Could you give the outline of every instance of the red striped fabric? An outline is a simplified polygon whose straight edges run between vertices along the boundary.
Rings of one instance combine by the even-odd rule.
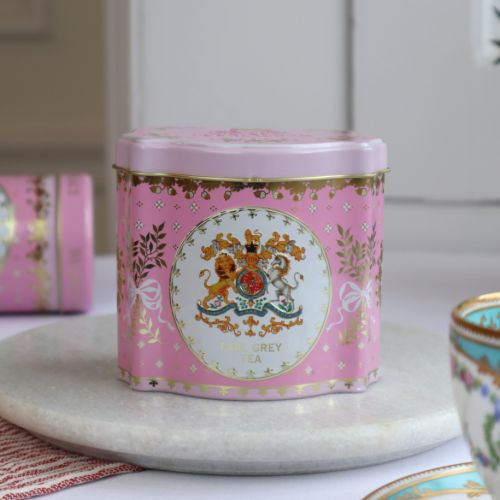
[[[113,475],[143,470],[136,466],[122,463],[105,461],[91,458],[65,451],[42,441],[20,428],[0,418],[0,500],[11,500],[24,499],[56,492],[69,487],[104,478]]]

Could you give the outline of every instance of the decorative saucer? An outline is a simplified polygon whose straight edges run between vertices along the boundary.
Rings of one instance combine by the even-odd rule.
[[[493,500],[472,461],[468,463],[458,464],[436,468],[406,476],[383,486],[366,496],[363,500],[415,500],[434,497],[438,497],[442,500],[459,500],[464,499]]]

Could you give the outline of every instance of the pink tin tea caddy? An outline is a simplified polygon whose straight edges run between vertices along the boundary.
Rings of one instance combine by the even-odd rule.
[[[180,128],[158,128],[133,131],[119,139],[116,160],[117,179],[118,267],[118,337],[120,378],[138,390],[161,391],[218,399],[268,400],[296,398],[328,393],[364,391],[377,377],[379,363],[384,183],[387,166],[386,146],[381,139],[361,137],[348,132]]]
[[[86,310],[91,306],[92,296],[93,226],[92,185],[89,175],[45,176],[0,176],[0,312],[77,312]]]

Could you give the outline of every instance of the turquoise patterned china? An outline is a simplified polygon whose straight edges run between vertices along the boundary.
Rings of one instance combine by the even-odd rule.
[[[437,497],[441,500],[457,500],[461,499],[492,500],[480,476],[473,463],[469,463],[452,465],[420,472],[397,480],[381,487],[367,496],[362,500],[417,500]]]
[[[450,352],[454,394],[464,433],[479,471],[489,489],[495,498],[500,498],[500,293],[492,293],[470,299],[462,303],[453,310],[450,328]]]

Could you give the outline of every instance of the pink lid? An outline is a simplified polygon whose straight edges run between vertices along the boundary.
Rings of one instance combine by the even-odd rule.
[[[92,306],[93,284],[93,214],[92,181],[89,175],[82,174],[76,175],[61,175],[59,185],[59,212],[58,216],[60,273],[59,281],[61,289],[59,295],[59,309],[64,312],[76,312],[88,310]]]
[[[244,179],[265,179],[369,174],[387,168],[387,146],[381,139],[361,136],[352,132],[336,131],[250,129],[166,128],[138,129],[124,135],[117,143],[116,165],[129,170],[148,173],[159,173]]]

